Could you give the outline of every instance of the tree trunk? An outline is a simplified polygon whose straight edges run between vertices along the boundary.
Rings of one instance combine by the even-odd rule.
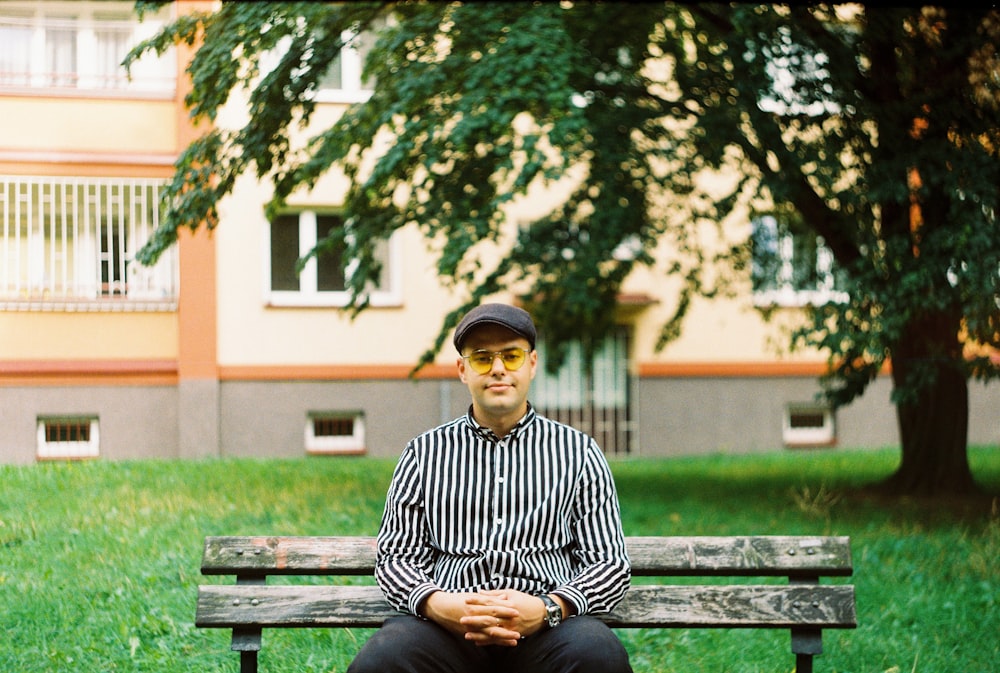
[[[893,495],[933,496],[969,494],[977,490],[968,462],[967,448],[968,420],[968,382],[961,364],[961,346],[958,340],[958,323],[942,313],[914,320],[892,352],[892,374],[895,392],[902,453],[901,467],[882,486]]]

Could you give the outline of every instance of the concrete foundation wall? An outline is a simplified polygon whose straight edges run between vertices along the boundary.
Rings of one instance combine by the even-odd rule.
[[[366,456],[396,457],[412,436],[466,412],[469,393],[458,380],[362,381],[222,381],[187,381],[175,386],[0,387],[0,463],[23,464],[36,461],[37,424],[39,416],[66,415],[97,416],[100,428],[100,458],[111,460],[153,458],[200,458],[217,456],[294,457],[305,455],[305,430],[310,412],[345,412],[364,416]],[[773,451],[783,446],[782,425],[787,405],[811,402],[819,389],[816,380],[805,378],[677,378],[648,378],[633,381],[635,432],[632,455],[649,457]],[[890,400],[891,381],[884,377],[874,383],[864,397],[835,413],[836,447],[876,447],[899,444],[895,409]],[[1000,446],[1000,387],[970,383],[969,443]]]
[[[178,388],[171,386],[71,386],[67,387],[0,387],[0,462],[8,464],[24,464],[36,461],[38,417],[43,416],[95,416],[99,419],[100,437],[100,457],[111,460],[151,458],[173,458],[178,456]]]

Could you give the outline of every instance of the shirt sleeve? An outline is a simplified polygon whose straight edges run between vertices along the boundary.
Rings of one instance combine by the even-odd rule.
[[[422,492],[422,479],[414,449],[411,444],[404,449],[393,475],[387,495],[382,521],[377,539],[375,578],[387,600],[395,609],[417,615],[420,604],[432,593],[440,589],[432,578],[433,557],[428,539]]]
[[[575,543],[573,552],[578,571],[570,581],[554,589],[554,593],[571,602],[579,614],[608,613],[623,598],[629,587],[631,572],[621,521],[620,506],[614,481],[608,464],[596,442],[590,439],[574,507],[574,529]]]

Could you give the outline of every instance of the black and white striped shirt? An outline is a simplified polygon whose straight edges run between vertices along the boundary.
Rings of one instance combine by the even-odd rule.
[[[527,413],[504,439],[476,423],[471,413],[415,437],[402,452],[389,489],[378,540],[376,580],[394,608],[416,614],[418,606],[435,590],[470,592],[489,589],[512,589],[534,594],[555,593],[574,604],[576,614],[608,612],[627,591],[631,572],[621,525],[619,502],[610,469],[596,442],[586,434],[537,414],[530,406]]]

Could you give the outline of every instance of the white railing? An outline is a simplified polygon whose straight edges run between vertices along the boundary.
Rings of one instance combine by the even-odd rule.
[[[609,336],[596,356],[590,368],[586,366],[580,344],[572,344],[566,359],[557,373],[551,374],[540,364],[532,385],[531,401],[538,411],[546,417],[560,421],[590,434],[606,454],[624,455],[632,452],[634,426],[631,415],[628,364],[628,334],[622,329]],[[540,363],[546,363],[546,346],[542,340],[538,345]]]
[[[34,177],[0,176],[0,310],[174,310],[177,297],[177,252],[170,248],[153,267],[145,267],[133,259],[158,225],[161,213],[160,194],[164,181],[155,179]]]

